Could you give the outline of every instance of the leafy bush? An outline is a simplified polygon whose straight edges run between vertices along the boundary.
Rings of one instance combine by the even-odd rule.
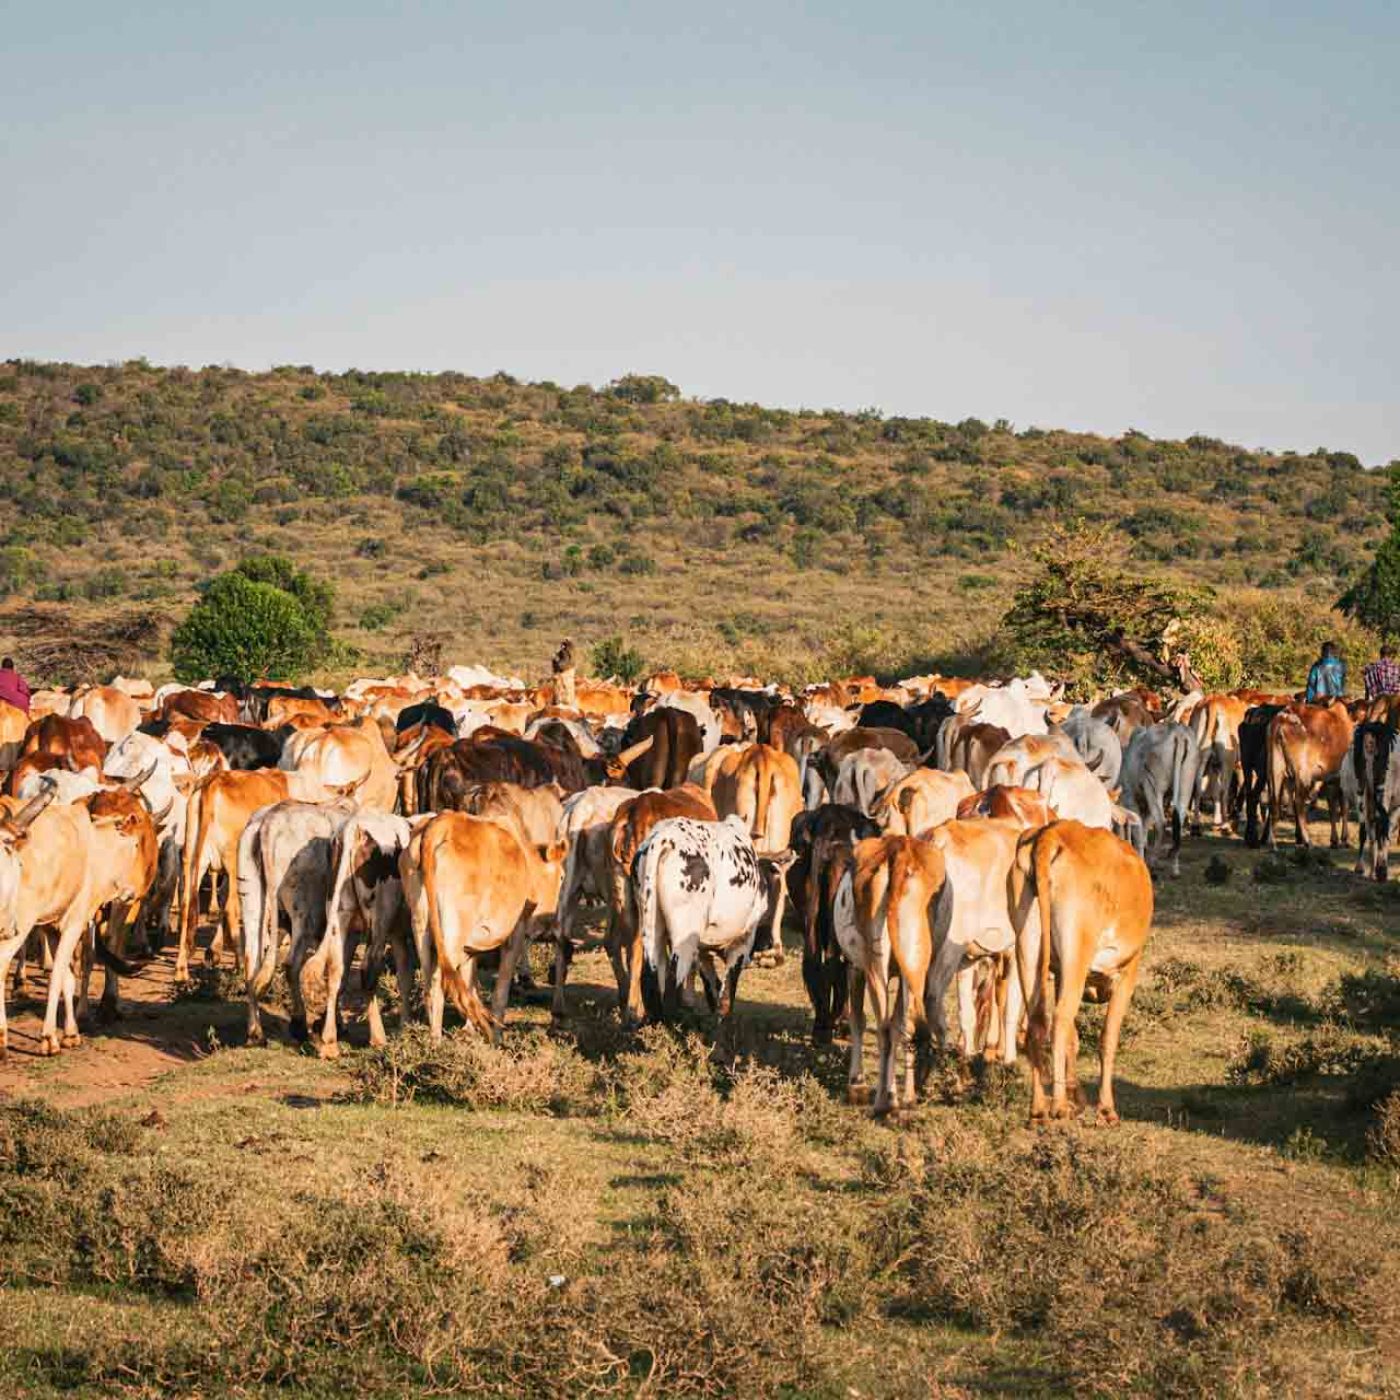
[[[595,644],[591,649],[590,660],[591,671],[594,676],[605,678],[614,676],[625,683],[632,684],[642,677],[646,669],[646,660],[639,650],[626,646],[620,636],[614,635]]]
[[[268,558],[246,561],[233,571],[215,577],[206,587],[200,600],[176,629],[171,639],[170,658],[177,679],[188,682],[219,675],[232,675],[246,681],[269,677],[294,681],[326,656],[332,645],[327,626],[330,603],[330,589],[293,570],[277,567],[287,562]],[[270,579],[279,577],[291,587],[283,588]]]

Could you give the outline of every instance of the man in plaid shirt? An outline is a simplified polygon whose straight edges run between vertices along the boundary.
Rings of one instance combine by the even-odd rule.
[[[1369,701],[1381,696],[1400,694],[1400,664],[1393,659],[1393,649],[1388,642],[1381,646],[1379,659],[1367,665],[1363,671],[1365,698]]]

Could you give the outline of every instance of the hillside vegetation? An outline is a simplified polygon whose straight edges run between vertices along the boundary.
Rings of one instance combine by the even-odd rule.
[[[1131,431],[1118,439],[968,420],[960,423],[686,400],[664,378],[630,375],[601,390],[442,374],[161,369],[140,361],[105,367],[11,361],[0,367],[0,494],[5,502],[0,639],[37,673],[54,679],[121,666],[162,671],[169,632],[208,575],[255,550],[281,553],[335,582],[339,666],[396,667],[413,633],[441,633],[449,654],[539,674],[560,634],[591,641],[620,632],[652,662],[699,671],[748,668],[798,681],[827,669],[957,667],[997,660],[995,627],[1024,571],[1024,550],[1052,525],[1076,519],[1108,525],[1135,567],[1216,590],[1220,608],[1298,632],[1300,649],[1337,624],[1325,611],[1385,535],[1385,481],[1347,452],[1260,453],[1201,437],[1161,442]]]

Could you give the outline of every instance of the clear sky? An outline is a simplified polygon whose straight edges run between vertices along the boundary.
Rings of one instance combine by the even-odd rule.
[[[628,371],[666,374],[688,393],[792,406],[857,408],[1171,436],[1201,432],[1254,446],[1350,449],[1372,464],[1400,454],[1400,3],[1163,2],[779,3],[384,3],[33,0],[6,6],[0,50],[0,354],[91,361],[441,369],[600,384]]]

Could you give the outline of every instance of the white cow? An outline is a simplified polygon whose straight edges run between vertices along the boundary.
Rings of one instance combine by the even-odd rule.
[[[697,964],[710,1000],[722,1019],[730,1014],[741,968],[752,954],[760,925],[772,918],[784,872],[796,857],[790,852],[759,858],[742,817],[730,816],[717,824],[676,817],[656,823],[636,855],[632,880],[646,971],[655,984],[654,1013],[663,1011],[669,988],[679,988]]]

